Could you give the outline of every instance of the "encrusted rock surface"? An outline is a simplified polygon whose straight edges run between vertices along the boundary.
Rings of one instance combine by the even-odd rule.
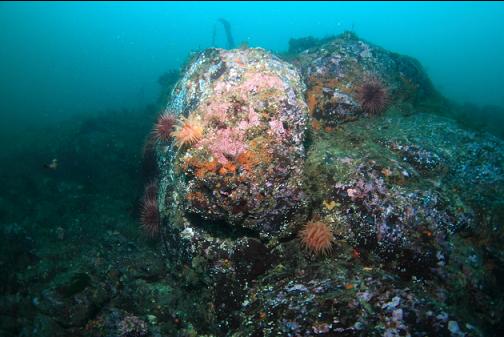
[[[298,67],[307,85],[306,100],[317,128],[321,122],[324,127],[333,127],[372,114],[363,107],[358,95],[362,87],[371,81],[376,81],[386,92],[386,103],[383,110],[389,105],[402,103],[402,108],[406,110],[411,109],[411,104],[418,104],[428,100],[437,99],[437,94],[418,61],[412,58],[391,52],[359,38],[355,34],[347,32],[319,46],[305,50],[300,53],[291,61]]]
[[[498,315],[493,304],[502,302],[498,284],[500,269],[504,262],[497,248],[503,233],[496,207],[501,204],[504,191],[502,141],[488,135],[480,135],[462,129],[449,119],[422,113],[405,116],[391,110],[388,115],[360,121],[347,123],[336,131],[318,133],[305,162],[306,189],[311,197],[312,213],[332,227],[336,240],[333,251],[328,257],[311,256],[302,251],[297,240],[283,243],[273,249],[278,263],[259,279],[243,301],[241,326],[233,336],[309,336],[313,335],[374,336],[425,336],[484,336],[485,324],[495,324]],[[482,254],[486,255],[495,266],[484,268]],[[473,177],[471,188],[466,185],[468,175]],[[479,154],[467,155],[477,148]],[[437,164],[419,166],[418,162]],[[491,232],[495,239],[487,237]]]
[[[165,151],[162,143],[159,149],[161,160],[169,162],[161,171],[161,176],[163,207],[171,207],[172,199],[176,200],[176,207],[186,215],[196,217],[201,221],[218,222],[228,226],[230,230],[248,230],[251,234],[265,238],[292,234],[305,207],[305,197],[302,191],[305,127],[307,119],[307,109],[303,99],[304,86],[298,73],[292,66],[261,49],[249,49],[228,51],[213,49],[204,52],[190,64],[185,75],[176,86],[166,112],[180,117],[184,116],[200,124],[203,130],[203,137],[192,145],[176,149],[172,146]]]
[[[0,301],[0,336],[81,336],[85,337],[168,336],[232,336],[236,337],[313,336],[503,336],[504,300],[503,208],[504,202],[504,142],[493,136],[464,129],[453,120],[432,113],[442,111],[445,105],[416,60],[389,52],[347,33],[334,38],[300,40],[286,62],[262,49],[206,50],[192,57],[170,95],[159,100],[167,103],[162,112],[180,123],[194,123],[194,135],[168,132],[147,147],[156,167],[148,172],[157,175],[148,192],[154,216],[149,239],[140,235],[127,210],[131,208],[131,188],[123,183],[139,172],[133,169],[126,176],[123,157],[139,121],[132,121],[130,127],[110,122],[126,142],[117,142],[107,167],[116,168],[114,179],[101,179],[102,184],[112,181],[110,191],[120,190],[119,194],[85,194],[81,186],[46,177],[35,182],[44,203],[31,202],[40,220],[4,226],[0,238],[13,244],[1,247],[0,256],[18,257],[0,260],[0,267],[11,272],[3,274]],[[312,250],[299,239],[306,223],[316,223],[324,228],[331,249]],[[108,137],[73,136],[74,142],[59,152],[73,153],[84,145],[110,155]],[[362,103],[362,86],[370,81],[384,85],[375,110]],[[55,200],[64,192],[73,205],[66,214]],[[36,227],[49,219],[60,226],[49,231]],[[103,162],[90,160],[85,169],[99,167]],[[89,214],[81,210],[82,204],[90,208]],[[303,51],[305,43],[315,46]]]
[[[213,289],[211,296],[220,332],[227,331],[238,325],[237,314],[248,283],[267,270],[274,259],[268,248],[282,239],[293,236],[307,219],[306,196],[303,191],[304,146],[306,125],[309,118],[304,100],[304,85],[298,72],[289,64],[260,48],[227,51],[216,49],[206,50],[190,63],[185,74],[175,87],[165,112],[197,123],[203,130],[202,138],[189,146],[177,147],[175,142],[157,143],[157,149],[160,166],[159,189],[160,210],[164,221],[170,255],[176,260],[202,268],[199,272],[206,273]]]
[[[454,250],[460,258],[465,233],[481,223],[478,214],[492,212],[495,197],[502,194],[502,156],[499,152],[500,141],[488,135],[478,135],[462,129],[451,120],[423,112],[441,99],[416,60],[392,53],[346,33],[319,46],[301,52],[290,59],[295,68],[259,49],[207,50],[192,60],[173,92],[166,111],[175,115],[198,120],[203,126],[204,134],[194,145],[178,148],[171,142],[157,144],[160,172],[160,206],[170,260],[188,268],[209,287],[205,299],[211,302],[212,322],[209,330],[219,335],[247,336],[376,335],[481,335],[475,324],[486,320],[482,316],[472,317],[452,304],[458,301],[465,283],[444,283],[443,278],[461,277],[450,263]],[[318,256],[304,250],[296,235],[311,218],[325,223],[334,235],[333,250],[326,256]],[[362,86],[370,82],[384,86],[377,110],[369,109],[362,101]],[[476,203],[469,193],[453,194],[465,188],[469,168],[476,183],[471,188],[482,191]],[[474,301],[496,291],[494,282],[487,290],[474,291]],[[486,154],[467,155],[475,145]],[[491,309],[480,299],[482,311]],[[206,331],[205,325],[194,324],[196,329]],[[484,193],[490,187],[495,193]]]

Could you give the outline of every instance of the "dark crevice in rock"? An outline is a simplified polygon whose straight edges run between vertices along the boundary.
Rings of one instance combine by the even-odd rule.
[[[193,225],[204,230],[213,236],[223,239],[229,238],[235,240],[244,237],[260,238],[259,234],[255,231],[251,229],[245,228],[240,228],[232,226],[225,221],[221,220],[206,219],[199,214],[193,213],[188,213],[187,217]]]

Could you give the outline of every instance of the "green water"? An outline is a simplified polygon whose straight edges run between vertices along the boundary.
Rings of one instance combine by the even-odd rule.
[[[2,2],[0,12],[0,337],[27,336],[355,336],[441,335],[446,336],[497,336],[502,335],[504,262],[503,250],[504,132],[504,99],[501,82],[504,77],[504,4],[500,2],[114,2]],[[231,49],[263,48],[296,71],[306,87],[299,95],[307,119],[301,144],[303,168],[299,183],[307,199],[286,216],[329,222],[336,241],[330,254],[322,257],[300,249],[301,222],[292,226],[295,230],[279,236],[202,214],[163,214],[163,236],[151,238],[141,229],[143,186],[155,180],[164,194],[158,204],[184,210],[188,199],[169,199],[197,177],[196,172],[162,171],[174,157],[182,163],[186,149],[158,142],[152,151],[145,147],[159,115],[175,106],[174,100],[193,79],[182,78],[208,47]],[[327,110],[329,78],[305,75],[310,59],[314,65],[335,36],[349,38],[348,46],[367,44],[384,48],[391,61],[406,55],[419,61],[383,69],[396,82],[387,89],[387,103],[380,113],[337,120],[322,111],[311,111],[310,93],[317,93],[317,106]],[[390,251],[403,244],[397,254],[380,251],[374,237],[382,221],[407,226],[407,242],[392,241]],[[222,196],[230,191],[213,181],[220,171],[211,173],[202,192]],[[360,58],[346,86],[353,90],[360,82],[364,62]],[[188,103],[186,114],[194,110]]]

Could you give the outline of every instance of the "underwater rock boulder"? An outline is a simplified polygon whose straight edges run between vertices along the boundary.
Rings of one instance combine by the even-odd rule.
[[[450,254],[450,241],[456,232],[475,226],[475,214],[482,212],[471,207],[469,198],[460,198],[464,194],[452,192],[464,190],[467,179],[454,179],[461,167],[473,167],[473,159],[463,155],[467,150],[463,138],[476,136],[458,127],[455,122],[433,115],[420,113],[409,116],[381,116],[374,118],[371,126],[366,119],[343,124],[337,131],[321,134],[310,150],[305,165],[307,188],[315,192],[310,194],[314,213],[331,226],[336,238],[351,244],[361,256],[367,258],[369,254],[376,254],[382,262],[384,267],[406,278],[415,277],[431,278],[443,269]],[[492,170],[499,171],[498,144],[486,148],[494,157]],[[471,185],[474,190],[488,190],[485,182],[483,186]],[[491,200],[486,200],[483,204],[489,205]]]
[[[391,104],[403,103],[403,109],[410,109],[409,104],[416,104],[422,100],[438,98],[438,95],[418,61],[412,58],[394,53],[360,39],[354,33],[346,32],[319,46],[299,52],[292,61],[299,69],[307,86],[306,99],[310,113],[314,118],[313,123],[316,129],[320,126],[332,127],[367,116],[375,115],[385,111]]]
[[[220,336],[327,335],[367,336],[390,335],[482,335],[470,324],[499,326],[481,314],[475,319],[452,304],[464,300],[476,303],[481,312],[487,312],[491,296],[498,293],[497,281],[484,290],[478,285],[499,276],[497,271],[484,271],[482,266],[460,268],[476,251],[483,255],[482,247],[464,242],[464,235],[481,232],[482,241],[489,242],[495,228],[501,228],[500,202],[491,201],[503,191],[501,141],[488,136],[471,133],[448,119],[423,112],[422,103],[438,97],[418,62],[365,43],[348,33],[299,54],[291,66],[261,49],[223,50],[210,48],[192,59],[173,91],[164,115],[178,120],[174,133],[154,145],[159,169],[156,198],[162,223],[160,235],[179,287],[195,300],[187,317],[187,328]],[[303,244],[301,227],[312,220],[324,225],[330,237],[321,254]],[[496,244],[486,246],[498,265],[503,266]],[[314,130],[305,146],[305,129],[311,122]],[[300,73],[309,88],[304,88]],[[196,311],[198,319],[189,318]]]
[[[95,313],[95,311],[111,299],[111,293],[103,283],[92,280],[90,276],[85,273],[69,273],[61,275],[59,279],[54,282],[52,288],[45,289],[41,292],[40,297],[35,298],[33,302],[36,308],[45,315],[52,318],[63,327],[70,328],[83,326]]]
[[[196,56],[187,66],[183,76],[174,88],[164,115],[175,115],[178,121],[169,141],[156,143],[157,160],[159,168],[158,201],[167,252],[182,269],[190,266],[191,272],[182,273],[183,283],[210,283],[210,290],[201,289],[202,297],[210,296],[218,322],[216,329],[226,331],[238,326],[238,315],[243,297],[249,284],[271,266],[273,258],[269,248],[283,238],[293,236],[306,219],[306,197],[303,191],[303,174],[305,129],[309,117],[304,99],[304,85],[299,74],[294,67],[260,48],[232,50],[209,49]]]
[[[307,118],[307,108],[303,98],[304,88],[300,76],[293,67],[261,49],[226,50],[210,49],[199,55],[188,67],[184,76],[176,86],[166,112],[177,116],[179,124],[171,145],[160,144],[158,152],[161,164],[161,210],[173,204],[204,230],[222,229],[246,233],[252,236],[267,238],[292,234],[305,206],[302,179],[304,151],[304,134]]]

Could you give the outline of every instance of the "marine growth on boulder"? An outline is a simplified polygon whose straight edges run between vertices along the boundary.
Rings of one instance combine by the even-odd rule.
[[[201,230],[210,231],[214,227],[248,234],[266,239],[290,235],[296,231],[295,225],[303,221],[306,198],[302,190],[305,130],[308,117],[306,105],[303,98],[304,86],[298,72],[290,65],[262,49],[226,50],[211,49],[204,52],[190,65],[185,75],[175,88],[172,101],[166,111],[175,115],[182,124],[172,134],[176,146],[171,146],[165,142],[159,142],[159,157],[165,166],[161,171],[163,209],[174,207],[190,220],[185,225],[186,229],[197,223]]]
[[[489,135],[478,135],[459,127],[454,121],[429,113],[425,109],[441,99],[416,60],[384,50],[348,32],[288,56],[289,63],[258,47],[230,50],[208,49],[192,58],[172,92],[159,122],[170,121],[170,128],[161,135],[163,124],[156,128],[157,198],[161,227],[159,231],[166,248],[168,260],[175,270],[181,270],[179,284],[183,288],[199,283],[195,306],[204,312],[211,308],[204,321],[191,322],[192,333],[222,336],[422,336],[482,336],[485,324],[499,324],[482,314],[473,314],[456,305],[465,295],[473,299],[480,313],[490,310],[491,303],[482,299],[497,290],[493,272],[474,265],[463,277],[458,268],[468,253],[467,248],[479,253],[482,248],[477,241],[468,242],[465,235],[469,232],[482,240],[490,240],[492,230],[502,233],[496,197],[504,194],[502,142]],[[486,248],[495,263],[502,266],[504,259],[491,244]],[[473,285],[470,274],[488,282],[486,288]],[[479,150],[479,157],[465,154]],[[465,282],[447,282],[459,278]]]

